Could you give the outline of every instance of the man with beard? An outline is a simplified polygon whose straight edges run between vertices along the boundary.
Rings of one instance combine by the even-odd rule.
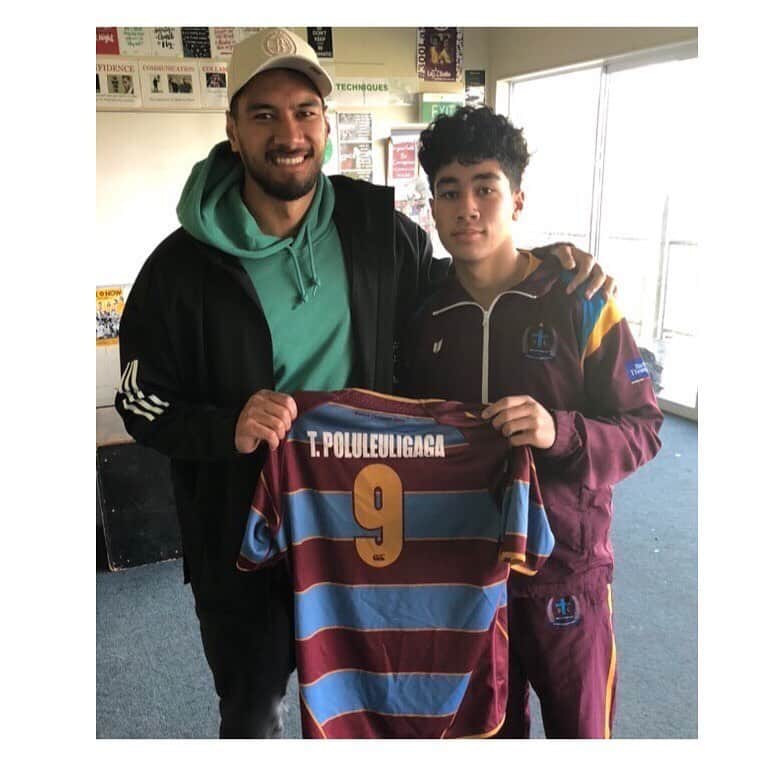
[[[264,29],[236,46],[229,65],[227,138],[191,171],[177,209],[181,227],[163,241],[145,263],[131,290],[122,318],[120,351],[123,374],[115,405],[134,439],[169,456],[183,544],[185,581],[191,583],[205,653],[220,699],[221,737],[275,737],[282,731],[280,706],[293,665],[291,591],[282,566],[255,573],[238,572],[235,566],[254,490],[267,450],[277,448],[298,412],[289,392],[363,387],[386,393],[392,390],[394,347],[402,328],[436,279],[446,273],[446,263],[434,260],[426,233],[393,208],[393,190],[340,176],[328,178],[321,171],[329,129],[323,104],[333,85],[310,46],[287,29]],[[569,268],[580,258],[577,285],[588,278],[594,259],[565,245],[554,254]],[[598,289],[605,279],[597,268],[589,289]]]

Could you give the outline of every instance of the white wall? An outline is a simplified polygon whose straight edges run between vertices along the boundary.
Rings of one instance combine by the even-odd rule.
[[[96,142],[97,240],[102,246],[97,262],[96,285],[131,283],[143,262],[158,243],[178,226],[175,210],[183,185],[193,164],[206,156],[212,146],[225,138],[225,119],[223,113],[184,113],[98,112],[96,116]]]

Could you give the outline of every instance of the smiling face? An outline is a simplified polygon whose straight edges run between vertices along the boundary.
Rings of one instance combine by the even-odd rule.
[[[524,193],[520,190],[513,190],[510,181],[497,160],[484,160],[477,163],[465,165],[455,161],[439,169],[434,180],[431,208],[441,242],[456,261],[477,262],[504,253],[513,248],[511,233],[512,222],[518,219],[524,203]]]
[[[313,190],[322,167],[325,145],[329,130],[322,99],[308,78],[293,70],[277,69],[264,72],[252,78],[236,97],[235,112],[227,114],[227,133],[233,151],[239,153],[247,175],[246,182],[253,182],[267,194],[280,200],[290,201],[302,198]]]

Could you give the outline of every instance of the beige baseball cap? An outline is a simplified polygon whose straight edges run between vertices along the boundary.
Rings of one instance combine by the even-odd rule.
[[[327,73],[320,65],[315,51],[307,42],[289,30],[282,28],[266,28],[246,38],[234,47],[228,69],[228,81],[227,94],[229,107],[236,93],[243,87],[257,74],[274,68],[285,68],[295,70],[307,76],[316,86],[324,99],[333,91],[333,83]]]

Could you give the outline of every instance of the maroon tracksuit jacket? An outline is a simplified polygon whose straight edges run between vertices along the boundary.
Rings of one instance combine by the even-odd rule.
[[[576,293],[567,296],[558,263],[540,262],[529,255],[531,267],[525,279],[513,289],[499,295],[487,312],[464,290],[453,274],[418,313],[401,354],[399,373],[401,393],[412,397],[435,396],[467,402],[493,402],[505,396],[530,394],[553,414],[557,436],[550,450],[533,450],[544,502],[556,542],[552,557],[535,577],[511,576],[510,595],[556,596],[563,591],[584,593],[612,581],[613,552],[609,537],[613,485],[653,457],[661,447],[658,432],[663,416],[657,405],[648,372],[626,322],[612,298],[607,302],[600,293],[588,301]]]

